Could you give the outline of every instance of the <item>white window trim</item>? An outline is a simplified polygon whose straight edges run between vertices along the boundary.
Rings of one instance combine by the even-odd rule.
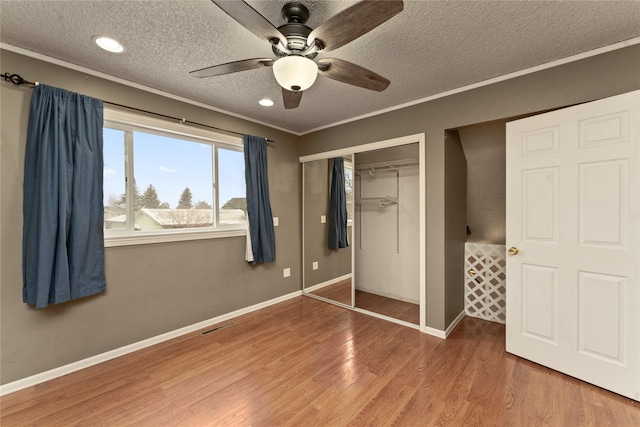
[[[203,231],[195,229],[191,229],[179,231],[155,232],[149,232],[137,231],[135,235],[128,234],[126,235],[113,235],[105,236],[104,247],[113,247],[161,243],[187,241],[222,238],[233,237],[246,236],[246,225],[243,229],[225,229],[219,228],[215,230],[209,229]]]
[[[118,125],[175,135],[190,140],[200,141],[212,143],[215,147],[244,148],[242,138],[238,136],[232,136],[205,129],[201,129],[188,126],[181,122],[175,122],[104,106],[104,126]],[[220,225],[215,228],[210,227],[197,229],[185,229],[147,232],[143,231],[109,232],[104,232],[104,247],[113,247],[198,240],[245,236],[247,232],[247,225]]]
[[[107,122],[115,123],[168,133],[170,133],[188,138],[194,138],[214,143],[239,147],[243,147],[242,137],[238,136],[233,136],[227,135],[210,130],[197,128],[186,125],[181,122],[173,122],[166,119],[161,119],[141,114],[136,114],[129,112],[115,109],[105,106],[104,109],[104,118],[105,126]]]
[[[345,165],[345,169],[349,168],[352,172],[352,180],[356,179],[355,178],[354,170],[353,166],[354,164],[353,159],[350,160],[346,159],[344,161]],[[351,227],[353,224],[353,218],[348,218],[347,221],[347,227]],[[352,206],[353,211],[351,212],[355,215],[355,206]],[[356,196],[352,194],[354,201]],[[353,188],[352,186],[352,190],[353,192]],[[346,171],[345,174],[346,176]],[[353,204],[353,199],[352,201]]]

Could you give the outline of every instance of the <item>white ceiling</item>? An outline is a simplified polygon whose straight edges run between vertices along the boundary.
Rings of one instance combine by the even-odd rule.
[[[123,79],[300,134],[308,131],[494,78],[640,37],[640,1],[405,1],[404,11],[372,31],[343,47],[319,56],[343,59],[368,68],[392,80],[389,89],[380,93],[352,86],[319,76],[314,86],[305,91],[299,109],[284,110],[280,90],[269,67],[204,79],[192,78],[187,72],[212,65],[250,58],[273,57],[270,45],[244,28],[208,0],[180,1],[14,1],[0,0],[0,42]],[[301,0],[312,13],[307,25],[314,28],[355,1]],[[277,27],[284,23],[279,13],[285,0],[267,1],[248,0],[249,4]],[[106,35],[118,39],[127,47],[123,54],[110,54],[98,49],[92,40],[95,35]],[[274,99],[275,105],[269,108],[259,106],[257,101],[264,97]],[[19,74],[30,80],[29,70],[0,70]]]

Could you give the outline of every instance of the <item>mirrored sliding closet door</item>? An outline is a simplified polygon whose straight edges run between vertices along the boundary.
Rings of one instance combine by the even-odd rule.
[[[425,314],[425,268],[423,263],[425,247],[424,232],[425,223],[424,178],[425,172],[420,160],[424,151],[424,135],[353,147],[353,151],[341,150],[301,157],[303,178],[303,293],[312,297],[419,329],[423,329]]]

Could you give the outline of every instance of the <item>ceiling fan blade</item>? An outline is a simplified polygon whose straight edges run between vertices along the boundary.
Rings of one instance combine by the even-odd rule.
[[[274,64],[274,59],[256,58],[254,59],[250,59],[237,61],[213,66],[189,72],[191,76],[200,78],[216,76],[226,74],[248,70],[254,69],[266,66],[270,66]]]
[[[333,16],[310,33],[307,40],[307,45],[312,46],[315,40],[319,40],[324,47],[324,51],[336,49],[352,41],[373,29],[391,18],[403,10],[403,0],[391,0],[373,1],[365,0],[357,3]]]
[[[318,61],[319,74],[341,82],[380,92],[385,90],[390,84],[389,80],[377,74],[370,70],[347,61],[334,58],[325,58]]]
[[[285,109],[293,109],[298,107],[300,103],[303,91],[293,92],[282,88],[283,101]]]
[[[238,0],[210,0],[235,20],[261,39],[265,39],[271,42],[274,39],[282,42],[285,47],[288,44],[285,36],[265,18],[258,12],[245,2]]]

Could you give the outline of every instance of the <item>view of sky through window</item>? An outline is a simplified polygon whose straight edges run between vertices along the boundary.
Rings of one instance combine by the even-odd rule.
[[[144,192],[149,185],[153,185],[161,202],[166,203],[172,208],[176,208],[183,191],[188,187],[192,194],[193,205],[201,201],[213,206],[213,168],[212,164],[213,146],[206,144],[135,131],[134,136],[134,156],[135,182],[139,192]],[[108,206],[111,202],[120,200],[125,190],[124,131],[104,128],[104,203]],[[242,152],[218,148],[218,162],[220,186],[220,208],[231,198],[245,198],[244,163],[244,156]]]

